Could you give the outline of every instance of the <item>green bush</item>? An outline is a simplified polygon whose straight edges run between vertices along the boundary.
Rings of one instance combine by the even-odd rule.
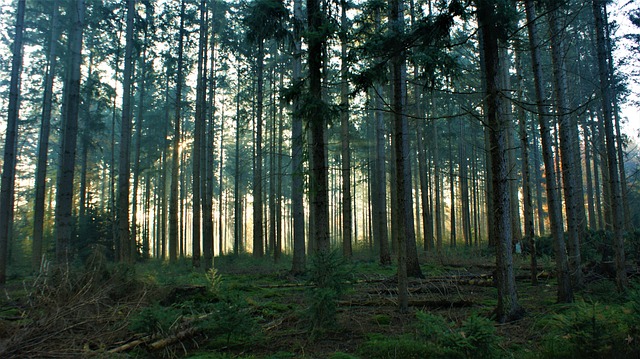
[[[423,340],[435,347],[438,347],[441,357],[446,358],[495,358],[500,356],[499,345],[500,337],[498,336],[493,322],[486,318],[473,314],[464,321],[457,329],[452,323],[448,323],[445,318],[441,316],[420,311],[416,314]]]
[[[620,306],[610,306],[597,303],[577,302],[564,312],[554,315],[551,319],[546,321],[544,329],[547,333],[543,339],[541,356],[549,358],[582,358],[605,357],[624,357],[628,351],[624,344],[628,334],[628,329],[626,323],[626,315]]]
[[[432,346],[425,342],[404,337],[398,337],[392,338],[380,336],[373,336],[359,348],[358,355],[363,358],[376,359],[390,359],[394,358],[413,359],[417,359],[438,357],[442,357],[438,347]]]
[[[130,320],[129,324],[129,328],[132,332],[152,335],[159,334],[165,334],[169,332],[181,316],[181,310],[173,307],[165,307],[155,304],[155,305],[143,308],[140,312],[136,313]]]
[[[335,251],[325,252],[321,252],[311,258],[311,262],[309,274],[309,283],[311,287],[308,294],[309,307],[308,312],[312,329],[312,334],[316,334],[319,330],[323,330],[335,325],[335,321],[337,305],[336,302],[346,289],[347,281],[351,276],[351,272],[347,267],[345,260]]]

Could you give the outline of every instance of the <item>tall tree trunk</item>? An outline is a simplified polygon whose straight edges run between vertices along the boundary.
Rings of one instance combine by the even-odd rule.
[[[347,14],[348,1],[341,0],[341,32],[340,36],[341,46],[341,70],[340,102],[341,134],[341,148],[342,168],[341,172],[342,188],[342,225],[343,247],[343,254],[346,259],[352,257],[352,207],[351,184],[351,159],[349,133],[349,115],[348,84],[347,35],[348,31]]]
[[[77,140],[79,106],[81,102],[80,93],[82,50],[85,6],[84,0],[78,0],[70,3],[70,7],[67,11],[73,17],[73,24],[69,36],[69,58],[68,77],[65,82],[63,105],[63,123],[61,135],[61,144],[59,168],[57,183],[55,216],[56,220],[56,257],[58,266],[64,266],[69,263],[70,257],[72,236],[74,231],[74,221],[72,215],[76,148]]]
[[[201,254],[202,201],[205,193],[203,183],[206,179],[206,175],[204,171],[206,168],[204,147],[206,140],[206,96],[207,84],[206,80],[207,66],[207,54],[208,32],[206,15],[207,13],[206,0],[201,0],[199,7],[200,13],[198,50],[197,71],[196,98],[196,107],[194,123],[193,163],[192,188],[193,197],[192,202],[193,219],[192,226],[192,264],[194,268],[200,268]]]
[[[541,169],[538,140],[535,129],[531,131],[532,137],[533,149],[532,153],[535,179],[536,201],[537,218],[538,226],[538,235],[542,236],[546,234],[545,221],[545,213],[543,208],[542,187],[542,180]]]
[[[439,255],[442,254],[443,237],[442,218],[442,207],[441,203],[442,199],[441,192],[441,177],[439,163],[438,130],[437,121],[431,124],[432,137],[433,159],[434,187],[435,209],[436,244],[436,250]]]
[[[216,65],[215,61],[216,57],[216,37],[215,28],[211,25],[210,46],[210,64],[209,73],[208,84],[209,95],[205,102],[207,105],[203,115],[205,116],[205,131],[204,140],[202,146],[204,152],[202,168],[204,172],[202,200],[203,210],[202,255],[203,253],[203,269],[206,271],[213,267],[214,249],[213,197],[214,177],[214,156],[215,128],[215,107],[216,85],[215,79],[216,71]],[[215,21],[217,6],[217,2],[213,2],[212,16],[214,25]],[[207,31],[209,28],[209,12],[205,13],[207,25]],[[222,144],[221,146],[221,155],[222,153]],[[219,252],[222,253],[222,247]]]
[[[450,246],[455,248],[457,244],[456,221],[455,188],[453,154],[452,139],[453,135],[451,125],[452,119],[447,122],[448,126],[449,138],[448,142],[449,158],[449,169],[450,211]]]
[[[240,137],[241,133],[240,130],[241,126],[240,109],[240,93],[241,75],[239,70],[237,74],[236,109],[235,153],[234,187],[234,240],[233,251],[236,256],[239,254],[241,248],[242,226],[243,221],[242,210],[242,205],[240,195],[240,190],[239,186],[240,180]]]
[[[47,168],[51,119],[53,96],[53,86],[57,65],[57,53],[59,33],[59,24],[58,17],[59,11],[58,0],[54,0],[52,4],[50,49],[48,54],[46,72],[43,93],[43,102],[41,120],[41,124],[38,142],[38,150],[35,179],[34,212],[34,221],[32,251],[32,270],[38,270],[41,264],[43,253],[43,241]]]
[[[605,31],[606,24],[604,22],[602,13],[604,9],[602,0],[593,0],[593,12],[595,21],[596,39],[596,47],[599,73],[600,87],[600,92],[602,103],[604,132],[606,143],[606,149],[609,180],[608,185],[611,195],[611,206],[613,230],[613,240],[615,254],[616,272],[616,283],[619,291],[623,291],[628,285],[628,280],[626,272],[624,245],[624,212],[617,160],[618,161],[615,145],[614,128],[612,114],[611,79],[611,75],[608,71],[607,62]]]
[[[592,164],[592,147],[589,142],[594,140],[594,137],[590,135],[590,130],[586,122],[582,125],[584,136],[585,167],[585,174],[588,215],[588,220],[589,228],[593,230],[597,229],[595,210],[593,185]]]
[[[581,175],[581,167],[578,158],[577,150],[578,146],[577,141],[579,140],[574,116],[569,114],[568,89],[564,59],[566,52],[564,48],[563,33],[558,17],[560,13],[559,9],[549,11],[549,21],[551,33],[551,50],[553,66],[553,73],[556,107],[556,115],[559,123],[560,151],[566,216],[569,257],[569,263],[572,280],[577,287],[582,287],[582,276],[580,246],[580,232],[585,219],[580,217],[584,212],[583,204],[584,198],[582,191]],[[582,210],[578,207],[582,206]]]
[[[142,47],[142,57],[140,61],[140,74],[139,87],[138,112],[136,120],[135,151],[133,167],[132,205],[131,238],[132,244],[130,254],[131,258],[135,259],[137,248],[137,205],[139,181],[141,169],[140,159],[141,155],[141,146],[144,121],[143,117],[144,115],[146,91],[147,62],[148,34],[148,22],[152,21],[153,13],[153,7],[146,5],[146,16],[143,30],[144,36]]]
[[[397,200],[396,223],[402,226],[397,232],[398,246],[397,250],[398,266],[397,272],[398,280],[398,303],[400,312],[405,314],[408,310],[408,284],[407,242],[410,238],[409,221],[413,222],[413,217],[406,218],[413,210],[406,210],[407,206],[405,192],[410,194],[411,184],[410,177],[407,184],[405,175],[410,172],[408,160],[408,135],[407,120],[403,113],[406,93],[406,86],[403,82],[405,78],[405,58],[404,49],[396,49],[397,53],[392,56],[391,67],[393,87],[392,96],[392,109],[394,116],[393,137],[394,137],[395,169],[397,192]],[[398,36],[404,32],[403,9],[402,0],[390,0],[390,21],[391,34]],[[408,206],[411,207],[410,197]]]
[[[133,41],[135,0],[127,0],[127,22],[125,39],[125,60],[123,74],[123,103],[121,123],[119,160],[117,206],[118,216],[118,235],[120,246],[119,260],[122,262],[134,262],[131,255],[132,249],[130,230],[129,208],[131,161],[130,157],[132,116],[132,110],[131,101],[132,97],[131,90],[133,59]]]
[[[524,236],[523,241],[528,242],[529,252],[531,259],[531,285],[537,285],[537,266],[533,208],[533,201],[531,191],[531,186],[529,158],[529,143],[527,127],[527,119],[524,107],[520,107],[518,113],[521,152],[522,158],[522,173],[523,195],[524,219]],[[517,95],[520,101],[524,102],[524,81],[522,63],[519,51],[516,55],[516,71],[518,79],[518,90]]]
[[[465,245],[469,247],[472,241],[471,234],[471,228],[470,199],[468,185],[469,182],[468,175],[467,142],[464,138],[465,132],[465,126],[461,121],[460,126],[460,135],[463,139],[459,144],[459,177],[460,185],[461,207],[461,213],[463,228],[463,237],[465,241]]]
[[[263,95],[264,69],[264,40],[259,39],[258,50],[256,61],[256,72],[257,78],[256,101],[255,146],[255,159],[253,173],[253,257],[262,257],[264,253],[263,211],[262,171],[263,156],[262,149]]]
[[[324,117],[321,81],[323,80],[321,72],[323,61],[323,51],[325,44],[324,36],[311,36],[308,40],[308,62],[309,74],[308,78],[311,103],[306,105],[311,105],[314,110],[309,111],[309,124],[311,136],[311,151],[310,155],[311,161],[311,205],[314,215],[312,237],[318,252],[325,253],[330,250],[328,195],[328,174],[325,149],[325,139],[326,121]],[[324,25],[324,15],[320,8],[320,2],[316,0],[307,0],[307,16],[308,32],[317,34]]]
[[[305,243],[304,205],[303,202],[304,188],[303,147],[304,142],[302,120],[300,113],[301,102],[299,98],[295,98],[293,106],[292,125],[291,135],[292,139],[291,151],[292,165],[292,180],[291,193],[292,203],[291,205],[293,225],[293,252],[292,273],[297,275],[305,271],[305,256],[306,252]],[[294,0],[293,7],[293,24],[294,52],[292,62],[292,79],[293,83],[298,84],[302,79],[302,52],[301,41],[303,25],[302,0]]]
[[[3,168],[0,187],[0,284],[6,283],[6,269],[9,258],[8,252],[10,239],[12,236],[11,231],[13,218],[15,174],[16,168],[18,127],[20,86],[20,80],[23,58],[23,38],[25,9],[26,7],[25,0],[19,0],[16,15],[16,21],[13,48],[12,49],[12,65],[9,94],[9,103],[3,162]],[[75,116],[77,117],[77,108]]]
[[[573,302],[573,292],[569,275],[568,263],[564,238],[561,204],[559,198],[559,191],[556,178],[555,162],[552,148],[551,127],[548,122],[549,112],[545,100],[542,70],[536,19],[537,17],[533,0],[526,0],[525,2],[529,40],[532,62],[536,100],[541,137],[546,184],[547,197],[551,234],[553,238],[558,282],[558,289],[557,298],[559,302]]]
[[[171,188],[170,186],[169,215],[169,239],[168,243],[169,249],[169,259],[171,263],[176,262],[178,253],[180,224],[179,217],[179,191],[180,153],[179,149],[181,141],[181,115],[182,99],[183,73],[183,65],[184,61],[183,57],[185,32],[184,28],[185,6],[185,0],[181,0],[180,21],[178,49],[176,92],[173,141],[172,146]]]
[[[521,316],[523,311],[518,301],[512,255],[512,236],[511,209],[509,188],[507,148],[507,132],[510,128],[507,116],[503,113],[504,107],[502,103],[505,99],[501,93],[500,83],[501,69],[505,64],[501,63],[498,48],[498,34],[500,29],[493,19],[497,16],[493,1],[487,0],[479,0],[477,15],[480,28],[483,38],[483,44],[481,49],[484,53],[484,65],[482,69],[486,80],[486,114],[489,131],[492,165],[491,170],[493,177],[494,194],[493,199],[495,212],[491,215],[495,217],[495,233],[497,237],[496,250],[496,264],[498,295],[498,304],[496,310],[496,314],[498,322],[505,322],[517,319]]]

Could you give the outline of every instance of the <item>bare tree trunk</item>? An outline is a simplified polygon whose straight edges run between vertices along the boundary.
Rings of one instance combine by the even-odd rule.
[[[583,122],[582,129],[583,127],[584,139],[585,165],[587,205],[588,211],[588,218],[589,228],[593,230],[597,228],[595,211],[593,183],[592,166],[592,147],[590,143],[595,138],[590,133],[589,126]]]
[[[300,99],[296,98],[293,105],[292,126],[292,143],[291,147],[292,169],[292,184],[291,188],[293,231],[293,254],[292,273],[297,274],[304,272],[305,268],[305,256],[306,252],[305,243],[304,202],[303,204],[304,187],[303,152],[304,139],[302,123],[302,119],[300,115]],[[297,84],[302,80],[302,52],[301,41],[303,25],[302,0],[294,0],[293,11],[294,52],[292,63],[292,81]]]
[[[500,62],[498,46],[498,33],[500,29],[491,19],[496,16],[493,4],[488,0],[478,0],[478,23],[483,37],[483,44],[481,49],[484,53],[484,65],[482,69],[486,80],[486,114],[489,131],[494,192],[493,193],[494,211],[495,223],[495,233],[498,239],[496,247],[496,266],[498,294],[498,304],[496,310],[497,319],[500,323],[517,319],[522,316],[523,310],[519,304],[515,281],[511,244],[512,238],[511,210],[508,171],[507,137],[510,126],[507,122],[509,117],[504,114],[503,97],[500,86],[500,73],[504,64]]]
[[[169,249],[169,259],[171,263],[176,262],[178,253],[180,223],[179,222],[179,189],[180,155],[179,149],[181,141],[181,111],[182,103],[183,67],[184,35],[185,0],[181,0],[180,23],[178,50],[176,93],[176,103],[174,123],[174,129],[172,149],[171,186],[170,190],[169,211],[169,239],[168,243]]]
[[[321,82],[322,78],[321,71],[322,67],[323,49],[325,45],[325,39],[320,36],[311,36],[308,42],[309,91],[312,103],[310,105],[316,110],[310,111],[309,125],[312,139],[310,156],[312,160],[311,175],[311,206],[314,210],[313,229],[312,236],[318,252],[322,253],[330,251],[328,196],[328,184],[325,145],[325,137],[326,119],[324,118]],[[307,15],[308,31],[317,33],[324,23],[324,16],[320,8],[319,0],[307,0]]]
[[[61,137],[61,147],[56,196],[56,258],[58,266],[64,266],[68,264],[70,259],[71,243],[75,225],[72,215],[76,148],[77,140],[79,106],[81,102],[80,93],[82,51],[85,5],[84,0],[69,3],[71,8],[67,10],[71,15],[74,21],[69,37],[70,64],[64,91],[65,95],[63,101],[63,112],[64,116]]]
[[[47,166],[51,120],[53,92],[53,86],[57,64],[57,53],[59,33],[59,24],[58,17],[59,11],[58,0],[53,0],[52,4],[50,49],[48,54],[46,72],[43,93],[43,103],[40,129],[38,143],[38,150],[35,179],[34,210],[34,221],[32,251],[32,270],[38,270],[42,261],[43,249],[43,236],[45,209]]]
[[[235,153],[234,187],[234,240],[233,251],[236,256],[239,254],[241,247],[242,229],[243,225],[242,206],[240,195],[240,190],[239,186],[240,180],[240,137],[241,133],[240,130],[241,126],[240,109],[240,93],[241,75],[239,70],[237,74],[236,110]]]
[[[342,221],[343,253],[344,257],[349,258],[352,256],[352,207],[351,184],[351,158],[349,136],[349,120],[348,79],[347,46],[347,34],[348,30],[347,15],[347,10],[348,2],[345,0],[341,0],[341,33],[340,37],[341,45],[341,84],[340,88],[341,148],[342,167],[341,171],[342,187]]]
[[[571,276],[575,286],[581,287],[583,282],[582,277],[580,246],[581,227],[585,220],[580,216],[584,209],[580,210],[584,200],[582,192],[580,163],[575,160],[579,157],[576,153],[578,137],[577,126],[572,115],[569,115],[569,105],[567,96],[568,88],[566,76],[566,67],[564,61],[565,53],[562,29],[558,18],[560,10],[556,9],[549,12],[549,21],[551,32],[551,49],[553,66],[556,107],[556,114],[559,124],[560,150],[565,206],[567,221],[567,230],[569,257],[569,264],[571,272]]]
[[[530,46],[537,106],[545,170],[547,197],[551,231],[554,242],[554,248],[556,264],[556,270],[558,281],[558,291],[557,298],[559,302],[573,302],[573,292],[570,279],[564,236],[561,205],[559,198],[552,146],[551,128],[548,122],[549,112],[545,103],[544,87],[542,74],[537,26],[535,21],[537,17],[533,0],[526,0],[525,3]]]
[[[253,257],[262,257],[264,253],[263,211],[262,171],[263,156],[262,151],[262,146],[263,128],[262,124],[263,120],[263,109],[264,55],[264,40],[259,39],[258,50],[256,61],[257,86],[256,93],[255,153],[255,159],[253,173]]]
[[[602,101],[603,115],[602,123],[604,123],[609,180],[608,184],[611,194],[611,206],[613,229],[613,241],[615,253],[616,273],[616,283],[619,291],[623,291],[628,285],[625,263],[624,238],[624,212],[617,161],[611,104],[612,104],[611,92],[610,73],[608,73],[606,48],[604,32],[605,25],[602,13],[604,9],[603,3],[599,0],[593,0],[593,10],[595,22],[597,55],[599,72],[600,88],[600,93]]]
[[[457,245],[456,217],[455,189],[454,170],[454,157],[452,145],[452,139],[453,135],[451,123],[452,119],[447,121],[449,136],[448,142],[449,160],[449,175],[450,207],[450,246],[454,249]]]
[[[5,141],[3,167],[0,189],[0,284],[6,283],[6,269],[9,258],[8,252],[10,239],[12,236],[11,231],[13,218],[15,174],[16,168],[18,127],[20,87],[20,80],[23,57],[23,38],[25,9],[26,7],[25,0],[19,0],[16,15],[16,22],[13,47],[12,50],[12,65],[9,94],[9,103],[6,134]],[[75,115],[77,120],[77,107]]]
[[[533,208],[533,201],[531,191],[531,186],[529,158],[529,143],[527,127],[527,119],[524,107],[520,107],[518,113],[520,137],[520,143],[522,159],[522,173],[523,195],[524,219],[524,236],[523,241],[527,241],[529,246],[529,252],[531,259],[531,285],[537,285],[537,266]],[[516,54],[516,71],[518,79],[518,98],[524,102],[524,80],[521,60],[519,51]]]

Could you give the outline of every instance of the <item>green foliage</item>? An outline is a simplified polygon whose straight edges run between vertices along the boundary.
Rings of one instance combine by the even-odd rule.
[[[229,296],[224,298],[219,302],[213,304],[208,307],[208,313],[202,316],[203,318],[197,324],[202,331],[209,336],[215,338],[223,339],[223,345],[228,346],[232,340],[240,342],[244,342],[249,339],[255,341],[257,336],[260,332],[257,323],[251,315],[251,309],[244,300],[238,297],[233,297]]]
[[[438,347],[443,357],[452,358],[494,358],[500,356],[499,345],[500,337],[498,336],[493,322],[487,318],[474,314],[469,317],[457,328],[452,324],[447,323],[446,319],[441,316],[419,311],[416,315],[419,327],[423,335],[423,339],[433,346]]]
[[[496,358],[501,356],[499,345],[501,338],[498,336],[493,322],[486,318],[473,314],[456,327],[454,323],[449,323],[444,317],[422,311],[416,313],[418,336],[415,340],[405,337],[397,337],[393,338],[378,336],[374,336],[361,347],[358,352],[362,357],[373,358],[473,358]]]
[[[356,359],[358,358],[350,354],[341,352],[335,352],[329,356],[329,359]]]
[[[351,276],[351,272],[347,267],[345,260],[341,257],[337,251],[321,252],[312,257],[310,262],[309,283],[312,286],[308,294],[309,306],[308,313],[313,332],[314,334],[335,324],[336,309],[337,307],[336,301],[343,293],[346,288],[346,282]]]
[[[625,357],[628,351],[625,344],[628,337],[628,324],[627,316],[620,306],[604,305],[596,302],[590,303],[581,301],[574,304],[565,312],[554,315],[551,319],[544,321],[545,326],[544,330],[547,334],[543,337],[542,356],[549,358],[580,358],[603,357]]]
[[[438,348],[421,341],[414,340],[406,337],[386,337],[379,335],[373,336],[358,349],[358,353],[362,358],[377,359],[389,359],[393,358],[414,359],[430,358],[439,356]]]
[[[142,310],[132,316],[129,323],[129,330],[136,333],[142,333],[154,335],[157,334],[165,334],[169,332],[181,316],[181,310],[173,307],[164,307],[157,304],[143,308]]]
[[[374,323],[380,325],[388,325],[391,323],[391,319],[388,315],[384,314],[377,314],[372,317],[373,324]]]

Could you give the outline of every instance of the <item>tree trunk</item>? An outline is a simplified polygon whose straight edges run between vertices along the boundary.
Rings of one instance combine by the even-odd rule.
[[[558,280],[558,289],[557,298],[559,302],[569,303],[573,301],[573,292],[569,275],[568,263],[564,238],[561,204],[559,198],[552,146],[551,129],[548,120],[549,112],[546,105],[540,55],[536,19],[537,17],[533,0],[525,0],[529,43],[531,52],[536,100],[541,137],[546,184],[547,198],[551,232],[554,242],[554,248],[556,264],[556,273]]]
[[[348,74],[347,51],[347,34],[348,30],[347,15],[347,0],[341,0],[341,32],[340,36],[341,46],[341,75],[340,98],[341,138],[341,148],[342,168],[341,172],[342,188],[342,225],[343,247],[343,254],[345,258],[351,258],[352,254],[352,207],[351,184],[351,158],[349,136],[349,125]]]
[[[208,83],[209,95],[205,102],[207,106],[204,114],[205,118],[205,131],[204,140],[202,146],[204,152],[202,168],[204,172],[202,206],[203,204],[203,233],[202,241],[203,269],[206,271],[213,267],[214,249],[213,197],[214,177],[214,153],[215,131],[215,107],[216,85],[215,79],[216,71],[215,65],[216,55],[216,29],[212,26],[210,45],[210,63]],[[217,2],[213,2],[212,18],[216,17]],[[206,12],[207,31],[209,28],[209,12]],[[221,146],[221,156],[222,154],[222,144]],[[219,252],[222,253],[222,247]]]
[[[322,67],[323,49],[326,41],[323,36],[311,36],[308,41],[308,56],[310,103],[306,106],[312,106],[313,110],[309,110],[309,124],[311,136],[311,195],[311,204],[314,216],[312,237],[318,252],[325,253],[330,250],[328,196],[328,173],[325,154],[325,135],[326,121],[324,117],[321,81],[322,77],[321,71]],[[308,31],[315,33],[319,31],[324,24],[324,16],[320,8],[320,2],[316,0],[307,0],[307,15]]]
[[[0,187],[0,284],[4,284],[6,280],[6,269],[9,258],[8,252],[13,219],[14,192],[17,151],[18,123],[19,114],[20,80],[23,57],[23,39],[25,10],[26,6],[25,0],[19,0],[16,15],[16,22],[12,55],[12,65],[9,94],[9,103],[3,162],[3,168]],[[69,202],[69,222],[71,222],[70,207]],[[77,120],[77,103],[75,115]],[[79,97],[79,92],[75,95]]]
[[[203,183],[206,179],[206,175],[204,171],[206,168],[204,147],[206,142],[206,96],[207,84],[206,80],[207,66],[207,54],[208,30],[206,16],[207,12],[206,1],[201,0],[199,7],[200,13],[198,51],[197,70],[196,99],[196,107],[194,125],[193,161],[192,190],[193,195],[192,204],[193,217],[192,228],[192,264],[194,268],[200,268],[201,254],[202,201],[205,194]]]
[[[59,11],[58,0],[54,0],[52,5],[50,49],[48,56],[43,94],[43,103],[40,129],[38,143],[38,150],[35,179],[34,210],[34,223],[32,249],[32,270],[35,271],[39,269],[42,261],[43,251],[43,236],[45,209],[46,179],[47,175],[47,165],[53,96],[53,86],[57,64],[57,53],[59,33],[58,15]]]
[[[616,272],[616,282],[619,292],[625,290],[628,285],[628,280],[625,265],[624,238],[624,212],[619,175],[617,164],[618,160],[615,145],[614,128],[611,105],[612,103],[611,92],[610,73],[608,73],[606,48],[604,30],[607,25],[604,22],[602,13],[604,9],[603,3],[599,0],[593,0],[593,10],[595,22],[596,38],[596,45],[600,85],[600,93],[602,102],[604,131],[605,138],[609,180],[608,184],[611,194],[611,206],[613,230],[613,240],[615,254]]]
[[[455,189],[454,170],[454,159],[452,143],[452,138],[453,136],[451,124],[452,120],[451,119],[447,121],[448,126],[449,138],[448,142],[449,158],[449,169],[450,211],[450,247],[455,248],[457,244],[456,221]]]
[[[262,164],[263,160],[262,147],[263,95],[264,69],[264,40],[259,39],[258,50],[256,61],[256,72],[257,78],[256,101],[255,146],[255,159],[253,173],[253,257],[262,257],[264,253],[263,211],[262,171]]]
[[[529,252],[531,259],[531,285],[537,285],[537,267],[533,208],[533,201],[531,191],[531,186],[529,158],[529,143],[527,127],[527,119],[524,107],[520,106],[518,113],[520,139],[520,143],[522,159],[522,173],[523,195],[524,219],[524,235],[523,242],[528,242]],[[524,80],[520,52],[516,53],[516,71],[518,79],[518,97],[520,101],[524,102]],[[520,244],[525,246],[525,243]]]
[[[508,175],[507,132],[510,127],[507,122],[508,118],[503,112],[505,98],[501,95],[500,80],[501,63],[498,48],[498,33],[500,29],[492,19],[496,16],[493,3],[488,0],[479,0],[477,16],[483,39],[482,50],[484,54],[484,65],[482,69],[486,80],[486,114],[489,131],[492,165],[494,214],[489,214],[495,217],[495,233],[497,237],[496,250],[496,266],[498,294],[498,304],[496,310],[497,320],[501,323],[517,319],[522,316],[523,310],[520,306],[516,289],[512,253],[512,232],[510,196]]]
[[[171,187],[170,189],[169,218],[169,239],[168,243],[169,249],[169,260],[173,263],[177,261],[180,224],[179,219],[179,185],[180,159],[181,127],[182,90],[183,82],[183,65],[184,61],[183,57],[184,45],[184,35],[185,0],[181,0],[180,23],[178,51],[175,111],[173,140],[172,147]]]
[[[73,25],[70,30],[69,41],[70,61],[67,79],[65,83],[63,105],[63,123],[61,135],[61,144],[59,168],[56,196],[56,258],[58,266],[64,266],[69,263],[72,237],[74,230],[74,222],[72,213],[74,186],[75,160],[77,139],[79,106],[81,102],[80,93],[82,50],[85,5],[84,0],[78,0],[70,3],[71,8],[67,10],[73,18]]]
[[[576,161],[578,157],[577,150],[578,146],[577,141],[579,140],[574,116],[569,114],[568,89],[566,73],[564,41],[562,40],[563,32],[558,18],[560,10],[556,9],[549,12],[549,21],[551,32],[551,48],[553,67],[553,73],[556,107],[556,115],[559,123],[560,151],[566,216],[569,257],[569,264],[574,285],[578,287],[582,286],[582,276],[580,246],[580,228],[584,222],[584,218],[580,218],[584,212],[583,203],[584,199],[582,188],[580,163]]]
[[[305,243],[304,205],[303,201],[304,187],[303,150],[304,140],[302,119],[300,115],[301,100],[298,97],[294,99],[292,119],[292,143],[291,147],[292,169],[292,185],[291,189],[293,230],[293,251],[292,274],[299,274],[303,273],[305,269],[305,256],[306,252]],[[302,0],[294,0],[293,11],[293,26],[294,48],[292,64],[292,80],[294,84],[298,84],[302,79],[302,52],[301,41],[303,25]]]

